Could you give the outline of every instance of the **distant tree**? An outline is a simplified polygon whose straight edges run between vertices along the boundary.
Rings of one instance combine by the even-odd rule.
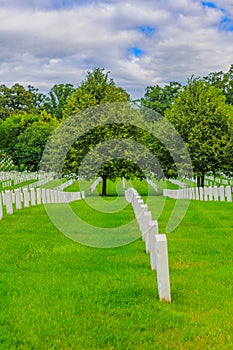
[[[44,101],[46,96],[43,93],[39,92],[39,89],[34,87],[35,86],[29,85],[27,86],[28,90],[31,94],[32,96],[33,104],[36,110],[40,111],[44,109]]]
[[[168,109],[171,105],[175,98],[181,90],[182,88],[181,84],[177,82],[170,82],[170,84],[163,87],[159,86],[160,85],[153,86],[149,86],[146,88],[146,92],[143,98],[140,100],[141,104],[163,115],[167,108]]]
[[[199,79],[190,79],[188,84],[175,100],[171,108],[166,111],[165,116],[175,127],[183,139],[186,144],[191,157],[195,175],[197,176],[197,186],[204,186],[204,177],[207,172],[215,173],[223,170],[226,165],[226,159],[230,141],[230,135],[231,131],[230,126],[233,114],[233,110],[231,106],[227,105],[226,100],[221,91],[215,87],[204,81]]]
[[[5,119],[11,115],[12,114],[20,113],[22,112],[31,113],[35,113],[36,109],[34,105],[33,97],[31,92],[26,90],[23,86],[17,83],[10,88],[9,88],[4,85],[0,85],[0,117],[1,119]]]
[[[63,111],[66,104],[67,100],[69,97],[75,90],[74,86],[71,84],[55,84],[49,92],[47,97],[46,95],[43,102],[43,105],[47,112],[51,114],[53,116],[60,120],[63,118]]]
[[[44,110],[39,114],[25,114],[27,113],[19,114],[11,114],[8,118],[4,120],[0,120],[0,149],[5,151],[5,153],[9,155],[13,160],[15,165],[17,165],[20,171],[21,158],[19,157],[18,138],[27,128],[35,123],[43,123],[54,129],[58,124],[57,119],[53,118],[48,114]]]
[[[23,114],[15,114],[17,115],[12,115],[0,123],[0,149],[5,151],[5,153],[12,157],[14,164],[18,166],[18,170],[20,170],[20,164],[18,161],[18,159],[15,151],[15,147],[17,143],[17,139],[23,129],[22,121],[25,115]],[[34,115],[33,117],[33,121],[31,122],[35,121]]]
[[[233,105],[233,63],[225,74],[223,71],[216,72],[212,72],[208,75],[202,79],[206,81],[218,88],[221,89],[222,93],[225,95],[226,99],[226,103]]]
[[[43,152],[44,148],[49,137],[55,128],[52,124],[40,122],[36,122],[38,123],[34,123],[26,128],[25,131],[20,134],[17,139],[17,143],[15,146],[15,152],[17,157],[18,163],[26,166],[28,170],[34,171],[38,171],[39,165]]]

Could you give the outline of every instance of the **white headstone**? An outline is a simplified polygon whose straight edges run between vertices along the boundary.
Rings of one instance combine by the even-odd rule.
[[[199,189],[197,186],[195,189],[195,196],[196,200],[199,200]]]
[[[225,189],[225,194],[228,202],[232,202],[232,199],[231,186],[226,186]]]
[[[208,188],[206,187],[204,187],[204,200],[207,201],[208,201]]]
[[[31,205],[34,206],[36,205],[36,198],[35,189],[34,188],[30,188],[30,193],[31,201]]]
[[[169,269],[168,258],[167,240],[165,234],[159,234],[155,236],[156,238],[156,242],[157,264],[157,277],[158,289],[160,301],[171,302],[170,285]]]
[[[148,236],[149,226],[149,222],[152,221],[152,216],[150,211],[147,211],[142,214],[142,222],[141,226],[142,240],[145,241],[146,245],[146,252],[149,253],[149,243]]]
[[[7,205],[5,203],[5,192],[2,192],[2,199],[3,205]]]
[[[36,200],[38,205],[42,204],[41,203],[41,190],[42,189],[38,188],[36,190]]]
[[[3,217],[3,213],[2,202],[2,195],[0,192],[0,221]]]
[[[8,189],[5,193],[5,198],[6,210],[7,214],[13,214],[13,210],[12,197],[12,192],[9,190]]]
[[[199,189],[199,198],[202,202],[203,200],[203,189],[201,186]]]
[[[50,192],[51,190],[50,189],[46,189],[45,193],[46,191],[46,203],[51,203],[51,199]]]
[[[22,208],[22,199],[21,190],[19,189],[15,189],[15,197],[16,209],[19,210]]]
[[[138,213],[137,217],[135,214],[139,227],[141,232],[142,232],[143,218],[143,216],[144,212],[148,211],[148,207],[147,204],[140,204],[140,208],[138,212]]]
[[[55,192],[54,194],[55,190],[50,190],[50,201],[51,203],[55,203]]]
[[[218,195],[218,188],[219,187],[215,186],[214,185],[213,190],[214,201],[218,201],[219,196]]]
[[[224,186],[220,186],[219,189],[220,202],[221,201],[225,201],[225,195]]]
[[[58,192],[56,189],[54,192],[54,203],[58,203]]]
[[[42,188],[41,192],[42,196],[42,203],[45,204],[46,204],[46,189]]]
[[[195,189],[193,186],[190,190],[190,195],[191,197],[190,198],[194,200],[196,199],[196,194]]]
[[[150,249],[149,247],[150,253],[150,263],[152,271],[157,269],[157,262],[156,245],[156,237],[155,237],[158,233],[158,222],[156,221],[150,221],[149,224],[149,233],[148,231],[149,239],[149,243]]]
[[[28,188],[24,188],[23,191],[24,205],[24,207],[29,207],[29,195]]]
[[[208,188],[208,191],[209,201],[212,201],[213,199],[213,190],[211,186]]]

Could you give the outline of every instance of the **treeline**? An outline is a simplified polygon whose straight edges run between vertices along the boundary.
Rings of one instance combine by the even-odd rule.
[[[194,173],[198,178],[198,184],[202,186],[205,172],[223,172],[228,175],[232,175],[233,143],[233,64],[227,72],[215,72],[203,77],[191,77],[184,86],[176,81],[164,86],[148,86],[143,97],[137,101],[137,105],[147,107],[162,115],[174,125],[186,144],[192,160]],[[0,85],[0,150],[11,157],[18,169],[26,168],[32,170],[38,170],[40,161],[46,142],[57,126],[65,119],[75,113],[92,106],[114,102],[132,102],[129,94],[122,88],[116,85],[109,72],[105,73],[104,69],[96,68],[92,72],[88,72],[86,78],[76,87],[71,84],[55,84],[46,95],[41,93],[37,88],[30,86],[26,88],[19,84],[8,87],[4,85]],[[67,157],[64,172],[76,172],[80,161],[91,144],[93,148],[93,135],[87,135],[84,147],[84,141],[79,140],[74,144]],[[156,140],[153,145],[143,134],[144,143],[158,158],[162,162],[164,170],[166,176],[176,176],[175,165],[170,156]],[[124,174],[131,175],[126,166],[118,165],[113,162],[104,168],[112,170],[108,175],[120,173],[120,168],[124,170]],[[95,132],[95,144],[101,141],[101,133]],[[141,177],[140,171],[134,167],[134,173],[138,172]]]

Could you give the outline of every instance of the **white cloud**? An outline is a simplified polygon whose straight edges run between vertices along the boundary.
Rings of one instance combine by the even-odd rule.
[[[193,74],[198,75],[205,75],[212,71],[227,70],[232,62],[233,52],[232,42],[233,32],[219,31],[221,19],[228,14],[233,13],[231,1],[215,0],[217,8],[203,7],[199,1],[195,0],[164,1],[160,0],[112,1],[101,1],[79,2],[80,5],[72,6],[72,0],[66,2],[69,6],[63,7],[64,0],[58,1],[59,8],[52,8],[52,2],[46,1],[39,2],[31,0],[11,1],[11,5],[6,1],[0,0],[0,40],[1,44],[0,59],[0,76],[1,82],[10,85],[18,82],[25,85],[31,84],[47,92],[55,83],[68,82],[75,84],[83,80],[87,71],[95,67],[102,67],[110,70],[116,83],[123,87],[134,97],[139,97],[143,95],[147,85],[162,84],[168,83],[173,80],[184,82]],[[140,48],[143,52],[142,56],[137,57],[128,51],[133,48]],[[148,36],[144,34],[140,27],[154,28]]]

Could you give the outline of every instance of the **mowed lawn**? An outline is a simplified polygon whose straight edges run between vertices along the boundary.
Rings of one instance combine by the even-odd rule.
[[[65,236],[52,224],[43,206],[27,208],[5,217],[0,223],[0,349],[168,349],[233,349],[233,324],[232,320],[233,302],[233,203],[223,203],[191,201],[187,214],[175,231],[167,234],[168,246],[172,303],[168,304],[159,302],[155,271],[150,270],[149,257],[145,252],[144,242],[140,239],[120,247],[100,249],[81,245]],[[72,210],[84,220],[93,225],[108,227],[120,226],[134,218],[131,206],[124,204],[124,197],[109,197],[105,200],[94,195],[85,201],[71,203]],[[165,199],[161,196],[153,196],[152,191],[147,199],[144,183],[133,183],[145,197],[154,218],[159,220],[159,232],[165,234],[165,227],[175,203],[172,199]],[[110,210],[118,205],[125,207],[118,213]],[[108,205],[110,212],[99,212]],[[109,191],[114,195],[114,185]]]

